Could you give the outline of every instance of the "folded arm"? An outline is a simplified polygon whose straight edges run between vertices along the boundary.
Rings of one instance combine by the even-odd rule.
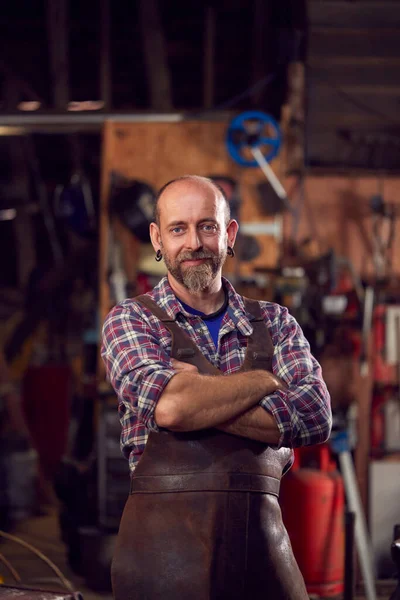
[[[217,428],[231,434],[271,444],[277,444],[280,437],[279,429],[275,418],[257,403],[241,413],[229,417],[221,423],[213,425]],[[247,373],[245,378],[234,376],[227,376],[223,378],[214,379],[213,382],[222,392],[221,383],[228,383],[228,393],[232,394],[231,385],[237,392],[237,387],[236,383],[238,379],[242,380],[248,386],[250,382],[254,384],[253,378],[259,373],[267,374],[267,381],[271,390],[280,389],[287,389],[286,385],[272,374],[265,371],[252,371]],[[189,364],[176,360],[172,360],[172,366],[177,373],[198,374],[197,368]],[[204,403],[203,387],[196,387],[201,391],[200,406]],[[231,412],[233,407],[230,399],[228,406]],[[248,394],[248,387],[244,390],[245,396]],[[191,380],[195,388],[196,384],[196,380]],[[272,382],[276,382],[279,384],[274,386]],[[215,404],[213,400],[213,408]]]
[[[253,407],[266,395],[273,393],[281,387],[281,382],[271,373],[261,370],[239,373],[223,376],[210,376],[182,370],[169,382],[159,399],[155,411],[155,419],[158,425],[174,431],[190,431],[213,427],[217,427],[230,420],[234,420]],[[274,418],[269,416],[270,420],[274,422]]]

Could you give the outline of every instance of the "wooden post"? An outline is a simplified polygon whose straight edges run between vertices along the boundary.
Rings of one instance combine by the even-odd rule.
[[[30,214],[24,210],[24,204],[27,204],[29,197],[29,180],[28,169],[23,144],[24,138],[16,136],[9,139],[9,143],[11,163],[12,183],[11,188],[13,197],[17,205],[17,214],[13,223],[17,261],[18,287],[23,290],[25,289],[32,271],[36,265],[36,247],[32,222]],[[16,83],[14,79],[7,79],[5,87],[5,104],[10,110],[15,110],[19,95]]]
[[[150,105],[154,110],[169,111],[172,107],[172,98],[170,76],[166,57],[165,42],[157,0],[139,0],[138,4],[142,34],[144,55],[150,91]]]
[[[204,58],[203,67],[204,79],[203,104],[205,108],[211,108],[214,103],[214,77],[215,43],[215,33],[216,25],[215,10],[213,6],[207,6],[205,13],[204,53]]]
[[[18,103],[21,99],[20,95],[21,93],[31,100],[42,103],[42,100],[32,87],[31,84],[26,81],[17,73],[16,74],[12,67],[2,60],[0,60],[0,72],[4,74],[5,78],[13,82],[13,91],[14,97],[12,101],[9,95],[8,100],[12,104],[6,108],[11,110],[15,110]],[[10,87],[9,86],[8,95],[10,92]]]
[[[69,99],[69,92],[68,83],[69,79],[68,66],[68,4],[67,0],[47,0],[47,23],[51,77],[54,96],[54,106],[60,110],[66,110]]]
[[[267,29],[267,19],[266,6],[267,4],[265,0],[255,0],[254,3],[253,24],[252,45],[252,72],[251,76],[253,84],[257,83],[265,74],[265,48],[264,41]],[[253,97],[253,101],[254,105],[258,105],[261,103],[264,91],[262,90],[254,92]]]
[[[288,94],[287,101],[288,113],[286,127],[286,165],[288,173],[299,172],[304,170],[305,150],[305,69],[303,62],[293,62],[288,65],[287,77],[288,87]]]
[[[110,110],[112,105],[111,82],[111,71],[110,48],[110,7],[109,0],[101,0],[101,28],[100,37],[101,41],[100,64],[100,98],[104,103],[104,108]]]

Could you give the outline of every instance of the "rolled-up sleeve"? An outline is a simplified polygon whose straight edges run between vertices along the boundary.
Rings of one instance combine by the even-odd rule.
[[[162,348],[150,326],[144,318],[142,312],[137,313],[118,304],[108,315],[103,325],[101,354],[105,367],[107,377],[114,389],[119,399],[129,413],[134,413],[137,420],[144,424],[149,431],[159,431],[154,417],[155,407],[164,389],[175,373],[172,367],[169,356]]]
[[[286,308],[279,306],[281,313],[277,315],[278,323],[278,332],[274,341],[273,372],[288,385],[288,390],[275,392],[261,400],[260,405],[274,416],[281,434],[278,447],[296,447],[317,444],[326,441],[329,437],[332,425],[332,418],[330,398],[327,388],[323,380],[321,367],[311,353],[309,344],[296,320],[289,314]]]

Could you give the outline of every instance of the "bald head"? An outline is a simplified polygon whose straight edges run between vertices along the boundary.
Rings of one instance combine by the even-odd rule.
[[[169,192],[174,191],[179,192],[179,187],[186,186],[184,184],[193,185],[199,188],[207,189],[212,188],[218,198],[225,203],[226,223],[228,223],[230,219],[230,208],[228,199],[224,190],[216,183],[211,179],[206,177],[194,175],[185,175],[170,181],[163,185],[156,196],[154,214],[154,220],[159,227],[160,225],[160,216],[161,212],[160,207],[161,205],[160,200],[165,196],[167,191]]]

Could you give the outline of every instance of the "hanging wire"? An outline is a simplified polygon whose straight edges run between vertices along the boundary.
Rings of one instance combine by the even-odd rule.
[[[57,566],[45,555],[35,547],[24,540],[14,535],[12,535],[1,530],[0,531],[0,537],[7,539],[16,543],[28,549],[49,566],[49,567],[57,576],[66,590],[73,593],[75,591],[71,584],[65,577]]]
[[[2,553],[0,553],[0,562],[3,563],[10,572],[14,579],[16,583],[21,583],[21,578],[16,570]]]

